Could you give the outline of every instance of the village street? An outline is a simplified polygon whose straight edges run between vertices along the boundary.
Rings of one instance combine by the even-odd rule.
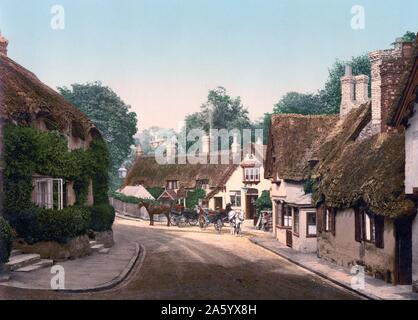
[[[0,299],[150,299],[315,299],[360,299],[354,294],[335,286],[329,282],[292,264],[272,253],[250,242],[248,234],[241,237],[233,237],[228,232],[228,228],[219,236],[212,228],[202,231],[198,228],[187,228],[167,227],[159,223],[152,227],[148,226],[148,222],[117,219],[114,226],[115,241],[136,241],[144,246],[146,251],[142,265],[137,265],[126,282],[111,290],[103,292],[74,294],[0,287]]]

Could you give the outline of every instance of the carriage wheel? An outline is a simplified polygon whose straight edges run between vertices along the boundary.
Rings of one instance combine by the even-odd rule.
[[[175,226],[177,226],[178,222],[176,217],[175,216],[171,216],[170,219],[171,224]]]
[[[188,222],[191,226],[196,226],[197,225],[199,221],[196,219],[189,219]]]
[[[177,224],[177,225],[179,228],[183,228],[186,227],[187,223],[186,219],[182,218],[180,218]]]

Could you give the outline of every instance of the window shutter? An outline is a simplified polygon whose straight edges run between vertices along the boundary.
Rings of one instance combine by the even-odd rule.
[[[355,209],[355,241],[360,242],[362,241],[362,215],[360,209],[356,208]]]
[[[379,215],[375,215],[374,217],[375,227],[375,244],[377,248],[384,248],[384,217]]]
[[[323,206],[319,206],[321,207],[317,208],[317,232],[318,234],[322,232],[323,226]]]
[[[336,236],[336,214],[337,210],[335,209],[331,209],[330,212],[330,227],[332,235]]]

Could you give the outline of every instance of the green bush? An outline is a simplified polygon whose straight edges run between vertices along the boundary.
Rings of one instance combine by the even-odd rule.
[[[10,226],[7,222],[7,221],[0,217],[0,263],[5,263],[8,261],[10,254],[12,246],[12,231]]]
[[[19,237],[23,238],[27,243],[32,244],[41,241],[55,241],[61,243],[66,243],[71,239],[80,235],[86,234],[90,224],[90,212],[87,208],[81,207],[68,207],[61,210],[49,210],[38,208],[33,206],[33,207],[23,210],[16,214],[11,221]]]
[[[65,243],[73,238],[87,233],[91,221],[90,212],[86,207],[74,207],[68,207],[61,210],[42,210],[38,218],[38,220],[40,231],[40,240],[49,241],[56,241],[60,243]]]
[[[112,206],[105,204],[97,205],[89,207],[91,219],[90,225],[90,229],[97,232],[107,231],[111,230],[115,219],[115,210]]]
[[[26,243],[32,244],[40,240],[40,225],[38,219],[43,209],[32,205],[28,208],[15,213],[9,217],[9,221],[12,226],[16,231],[18,235],[24,239]]]

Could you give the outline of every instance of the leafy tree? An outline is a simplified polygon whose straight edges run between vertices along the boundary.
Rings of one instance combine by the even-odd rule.
[[[273,113],[278,114],[297,114],[310,115],[319,114],[323,113],[322,103],[319,95],[315,94],[307,93],[287,92],[273,108]]]
[[[270,191],[266,190],[264,190],[259,198],[256,200],[255,205],[257,207],[257,211],[259,212],[263,210],[268,210],[272,209],[272,202],[270,196]]]
[[[264,116],[253,124],[253,129],[262,129],[263,131],[263,144],[267,145],[268,141],[268,134],[271,123],[271,118],[272,114],[270,113],[265,113]]]
[[[206,197],[206,192],[202,189],[197,189],[193,191],[188,191],[187,194],[186,203],[186,207],[191,209],[195,207],[195,206],[199,204],[199,200],[204,199],[205,195]]]
[[[414,32],[408,31],[402,36],[402,41],[405,42],[415,42],[416,36],[416,34]]]
[[[108,144],[111,158],[109,171],[110,181],[110,187],[114,190],[119,187],[118,168],[120,167],[131,152],[131,147],[134,143],[134,135],[137,131],[137,115],[133,112],[129,112],[130,106],[125,104],[118,95],[108,87],[104,86],[99,82],[94,83],[78,84],[71,85],[71,89],[66,87],[59,87],[58,90],[64,97],[67,100],[77,107],[88,116],[101,132],[103,137]]]
[[[251,128],[251,122],[248,115],[248,110],[242,105],[240,97],[233,98],[227,95],[225,88],[221,87],[217,87],[216,89],[209,91],[207,102],[202,105],[200,112],[198,112],[188,115],[185,120],[187,130],[196,129],[201,129],[208,132],[211,121],[213,129],[238,129]]]

